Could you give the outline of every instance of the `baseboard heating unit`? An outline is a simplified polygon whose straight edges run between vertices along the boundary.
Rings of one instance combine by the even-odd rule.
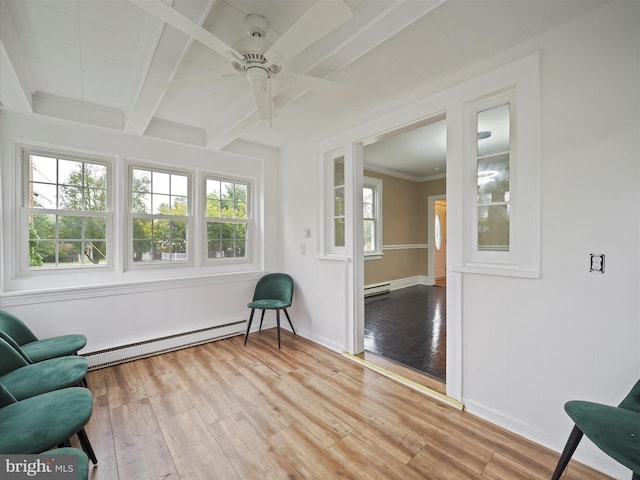
[[[364,294],[365,298],[367,297],[389,293],[391,284],[389,283],[384,283],[380,284],[369,285],[364,287]]]
[[[114,347],[80,354],[86,358],[89,364],[89,370],[95,370],[164,353],[223,339],[243,333],[247,321],[243,320],[236,322],[194,330]]]

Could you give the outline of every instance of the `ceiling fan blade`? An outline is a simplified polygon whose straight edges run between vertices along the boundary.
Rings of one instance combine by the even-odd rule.
[[[251,86],[258,112],[261,120],[270,120],[276,116],[275,106],[274,106],[271,93],[271,81],[266,71],[261,68],[252,68],[247,71],[247,78]]]
[[[172,8],[161,0],[127,0],[148,13],[154,16],[196,40],[223,56],[232,60],[236,60],[242,57],[228,45],[210,32]]]
[[[270,58],[276,53],[280,55],[286,60],[292,58],[300,52],[344,23],[353,18],[352,11],[340,0],[319,0],[265,52],[265,57]]]
[[[207,85],[219,81],[223,80],[239,78],[241,75],[230,73],[223,74],[217,73],[218,74],[202,75],[204,76],[182,78],[173,80],[162,85],[162,89],[166,92],[172,92],[187,88]]]
[[[284,73],[277,78],[283,81],[286,85],[298,87],[330,97],[338,97],[345,99],[357,94],[359,90],[357,87],[314,77],[291,73]]]

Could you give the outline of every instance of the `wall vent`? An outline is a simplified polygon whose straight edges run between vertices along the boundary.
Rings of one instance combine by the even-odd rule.
[[[243,333],[247,321],[243,320],[222,325],[204,328],[147,340],[86,353],[81,353],[87,360],[89,364],[89,370],[95,370],[156,355],[206,343],[230,337]]]

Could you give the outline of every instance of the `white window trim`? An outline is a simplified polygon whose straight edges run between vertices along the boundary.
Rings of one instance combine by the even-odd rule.
[[[453,261],[449,267],[452,271],[468,273],[528,278],[540,278],[540,99],[539,60],[538,55],[532,55],[488,73],[475,82],[482,88],[482,94],[466,102],[461,113],[463,117],[463,151],[462,176],[464,180],[462,186],[462,237],[463,245],[461,262]],[[511,210],[510,227],[510,252],[481,252],[474,248],[474,241],[477,242],[477,161],[475,155],[477,144],[477,127],[473,113],[485,101],[484,109],[492,102],[496,102],[507,93],[512,94],[511,123],[512,127],[510,205]]]
[[[254,251],[257,244],[253,236],[257,230],[254,224],[255,198],[255,182],[253,179],[229,176],[212,172],[203,172],[201,176],[199,196],[197,221],[200,225],[201,233],[200,232],[202,261],[202,266],[214,266],[224,264],[246,264],[252,262],[255,254]],[[208,258],[208,248],[207,225],[210,217],[206,217],[206,183],[209,179],[243,184],[247,185],[248,190],[247,195],[247,221],[237,220],[232,223],[245,223],[246,227],[247,242],[245,252],[245,257]]]
[[[383,198],[383,183],[382,179],[371,177],[363,176],[363,188],[368,187],[374,189],[374,205],[376,225],[375,232],[375,249],[372,251],[364,252],[364,260],[380,260],[383,256],[383,243],[382,234],[383,230],[382,226],[383,222],[382,212]]]
[[[334,243],[335,234],[334,215],[334,198],[335,187],[334,182],[335,166],[335,162],[338,158],[345,157],[343,146],[323,153],[321,161],[321,173],[320,177],[322,181],[320,191],[324,192],[321,208],[319,231],[323,232],[318,245],[319,250],[318,254],[320,258],[328,259],[343,260],[346,254],[346,245],[338,247]],[[347,202],[347,163],[345,158],[345,230],[347,227],[347,211],[348,207]]]
[[[125,216],[127,237],[125,267],[129,270],[138,270],[158,268],[180,268],[193,266],[195,262],[195,254],[197,247],[195,243],[194,226],[195,221],[194,214],[194,172],[190,170],[178,169],[149,163],[127,162],[126,167],[126,205],[127,211]],[[133,262],[133,219],[142,217],[156,219],[160,218],[169,220],[176,217],[171,215],[151,214],[133,214],[132,209],[132,173],[134,169],[138,169],[173,174],[186,175],[188,183],[188,190],[187,201],[188,205],[186,217],[179,216],[180,219],[185,218],[187,222],[187,256],[186,260],[163,261]]]
[[[16,276],[32,276],[66,274],[71,273],[78,274],[91,271],[111,271],[114,267],[114,258],[113,194],[114,190],[113,163],[114,158],[102,154],[91,152],[81,152],[71,149],[16,143],[16,159],[19,166],[18,185],[19,204],[17,220],[18,226],[15,230],[15,239],[19,254],[19,262],[16,268]],[[105,165],[107,169],[107,200],[105,212],[73,211],[66,212],[78,212],[78,216],[104,216],[106,224],[107,261],[101,265],[70,265],[30,268],[29,234],[29,225],[28,216],[34,209],[27,206],[28,202],[29,163],[28,159],[30,155],[40,155]],[[64,212],[63,210],[51,209],[41,209],[41,213],[49,213]]]

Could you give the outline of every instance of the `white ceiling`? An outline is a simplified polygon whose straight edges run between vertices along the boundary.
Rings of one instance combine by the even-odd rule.
[[[328,79],[358,87],[358,91],[347,98],[333,98],[273,82],[272,89],[278,112],[271,122],[260,122],[246,78],[231,78],[167,92],[162,89],[170,80],[233,72],[230,61],[126,0],[0,0],[0,100],[3,109],[88,123],[133,134],[162,138],[213,149],[227,149],[235,142],[249,142],[277,148],[328,129],[391,97],[400,95],[518,41],[600,4],[603,0],[344,0],[354,17],[285,63],[286,71]],[[266,38],[274,42],[312,6],[316,0],[166,0],[174,9],[230,44],[244,36],[243,19],[249,13],[264,15],[270,25]],[[417,132],[403,132],[403,138],[386,137],[387,146],[367,146],[367,164],[396,171],[415,178],[444,174],[444,121],[423,126]]]

